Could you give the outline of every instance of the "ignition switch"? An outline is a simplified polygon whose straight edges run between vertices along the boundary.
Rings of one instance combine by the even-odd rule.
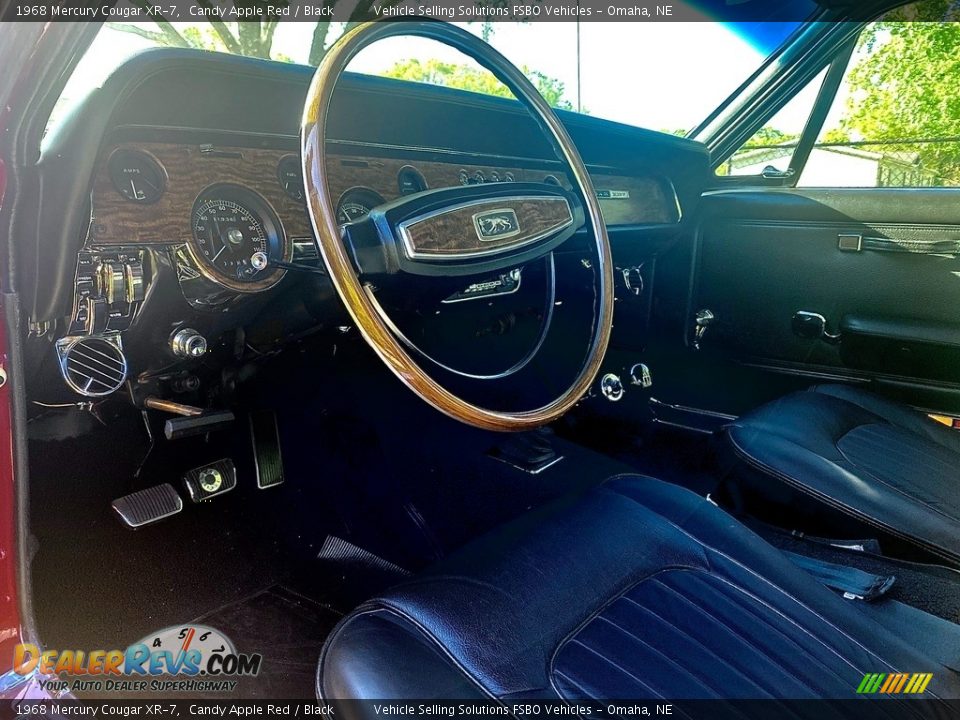
[[[175,333],[172,337],[170,343],[173,354],[178,357],[185,358],[198,358],[204,355],[207,350],[207,341],[197,330],[190,328],[183,328]]]

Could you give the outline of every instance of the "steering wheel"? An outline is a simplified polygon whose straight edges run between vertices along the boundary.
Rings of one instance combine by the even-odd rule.
[[[419,21],[362,23],[349,31],[328,51],[316,71],[306,99],[302,125],[302,162],[308,209],[320,253],[332,283],[364,338],[387,366],[405,384],[435,409],[470,425],[497,431],[522,431],[550,423],[572,408],[588,391],[607,349],[612,322],[614,273],[607,233],[589,174],[564,126],[525,75],[492,47],[466,31],[442,21]],[[328,183],[327,126],[333,92],[348,63],[364,48],[381,39],[409,35],[431,39],[460,51],[491,72],[525,106],[566,167],[574,192],[553,184],[519,182],[471,185],[424,191],[374,208],[365,219],[340,227]],[[375,286],[385,279],[426,283],[482,273],[505,272],[549,255],[584,226],[592,239],[598,285],[592,305],[592,331],[580,370],[562,394],[536,407],[511,411],[486,407],[448,389],[423,368],[378,301]]]

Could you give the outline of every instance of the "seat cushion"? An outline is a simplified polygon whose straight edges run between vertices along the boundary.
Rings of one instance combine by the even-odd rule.
[[[908,641],[876,624],[866,612],[818,584],[780,553],[712,503],[680,488],[641,476],[619,476],[585,493],[537,510],[473,543],[430,570],[357,609],[336,628],[324,647],[317,674],[320,698],[434,699],[469,698],[572,700],[723,698],[853,698],[866,673],[921,668],[935,675],[926,693],[949,698],[960,694],[956,675]],[[362,714],[364,706],[351,704],[344,711]]]
[[[735,421],[725,429],[725,438],[741,468],[734,464],[733,475],[751,491],[788,507],[797,523],[803,519],[803,504],[792,505],[791,494],[778,493],[778,484],[817,502],[827,518],[838,513],[857,523],[855,532],[862,532],[865,525],[953,564],[960,562],[960,438],[958,434],[914,410],[853,387],[826,385],[786,396]]]

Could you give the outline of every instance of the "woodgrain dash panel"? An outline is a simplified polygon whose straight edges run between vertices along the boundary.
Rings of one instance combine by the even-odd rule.
[[[213,184],[230,183],[246,187],[261,195],[276,213],[287,237],[312,237],[305,205],[289,197],[278,182],[277,169],[280,158],[291,153],[279,149],[215,148],[230,155],[203,155],[198,145],[147,142],[143,143],[123,143],[110,148],[101,159],[95,176],[92,193],[93,213],[90,240],[92,245],[114,245],[177,244],[186,242],[192,237],[191,218],[193,203],[203,190]],[[118,194],[110,180],[107,165],[110,154],[118,147],[142,150],[153,156],[167,173],[167,189],[156,203],[146,204],[127,201]]]
[[[606,225],[652,225],[677,223],[680,219],[676,196],[670,184],[657,178],[642,176],[637,177],[601,174],[597,173],[590,176],[600,197],[600,207]],[[630,197],[604,198],[601,193],[605,190],[626,192]]]
[[[363,187],[374,191],[389,201],[400,196],[397,180],[398,173],[404,166],[412,166],[423,176],[430,190],[461,186],[460,175],[463,171],[468,178],[475,179],[481,176],[487,181],[496,178],[502,180],[510,174],[516,181],[529,182],[541,182],[547,173],[543,171],[502,166],[467,164],[380,157],[346,156],[331,153],[328,159],[328,187],[335,202],[348,190],[355,187]]]
[[[192,237],[191,214],[194,201],[205,188],[218,183],[231,183],[247,187],[263,196],[276,213],[287,237],[313,237],[305,205],[294,200],[285,193],[277,178],[277,165],[289,150],[217,146],[218,155],[204,155],[198,144],[150,142],[124,142],[109,147],[100,160],[94,179],[92,192],[93,212],[90,239],[92,245],[184,244]],[[329,189],[335,201],[353,187],[370,188],[389,201],[400,196],[396,175],[404,166],[411,165],[422,174],[430,189],[459,186],[461,172],[474,179],[480,174],[488,181],[496,177],[502,180],[510,174],[518,182],[541,182],[551,173],[568,189],[571,185],[564,175],[539,169],[376,157],[351,156],[335,154],[329,157]],[[592,177],[597,190],[620,191],[621,197],[599,200],[607,225],[676,223],[679,218],[675,195],[666,183],[657,178],[643,176],[635,177],[595,173]],[[144,204],[127,201],[117,193],[109,177],[107,165],[111,153],[119,147],[145,151],[159,162],[167,174],[167,189],[156,203]]]
[[[549,175],[559,179],[563,187],[570,189],[571,185],[567,177],[556,171],[511,167],[354,156],[331,155],[328,161],[328,186],[332,196],[336,201],[348,190],[354,187],[363,187],[374,191],[389,201],[398,198],[397,174],[402,167],[412,165],[422,174],[430,189],[459,186],[461,171],[471,178],[481,174],[487,181],[494,177],[505,178],[509,172],[518,182],[542,182]],[[606,225],[675,224],[679,219],[676,197],[667,183],[656,177],[593,173],[591,177],[597,190],[626,192],[627,197],[601,198],[600,204]]]
[[[452,258],[466,256],[478,256],[523,246],[550,235],[570,225],[573,219],[569,205],[565,199],[557,197],[525,198],[506,197],[482,201],[445,211],[401,226],[401,232],[410,257]],[[474,220],[478,216],[482,217],[485,213],[492,216],[512,213],[516,228],[504,228],[504,234],[481,237]]]

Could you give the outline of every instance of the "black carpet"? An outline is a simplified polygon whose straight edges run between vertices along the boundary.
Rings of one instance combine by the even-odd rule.
[[[91,433],[72,439],[31,441],[31,542],[36,551],[31,563],[33,607],[41,642],[49,648],[101,648],[124,647],[149,633],[191,619],[226,602],[245,597],[279,582],[287,570],[271,505],[279,500],[284,488],[258,491],[245,466],[238,466],[238,488],[201,506],[186,501],[182,513],[135,531],[122,526],[110,511],[111,499],[165,480],[178,487],[182,471],[232,453],[212,441],[172,443],[168,456],[155,452],[146,477],[134,478],[138,463],[148,449],[137,412],[111,419],[108,426],[96,424]]]
[[[256,678],[242,679],[232,697],[263,699],[277,698],[294,699],[311,699],[315,697],[315,678],[320,649],[326,637],[341,617],[340,613],[284,586],[274,586],[249,598],[236,602],[204,615],[195,621],[218,629],[233,640],[238,653],[258,652],[264,656],[260,672]]]
[[[715,492],[719,483],[713,455],[713,438],[709,435],[661,424],[652,424],[641,427],[608,421],[593,425],[585,424],[563,429],[564,435],[577,442],[627,466],[636,472],[684,487],[701,496]]]

